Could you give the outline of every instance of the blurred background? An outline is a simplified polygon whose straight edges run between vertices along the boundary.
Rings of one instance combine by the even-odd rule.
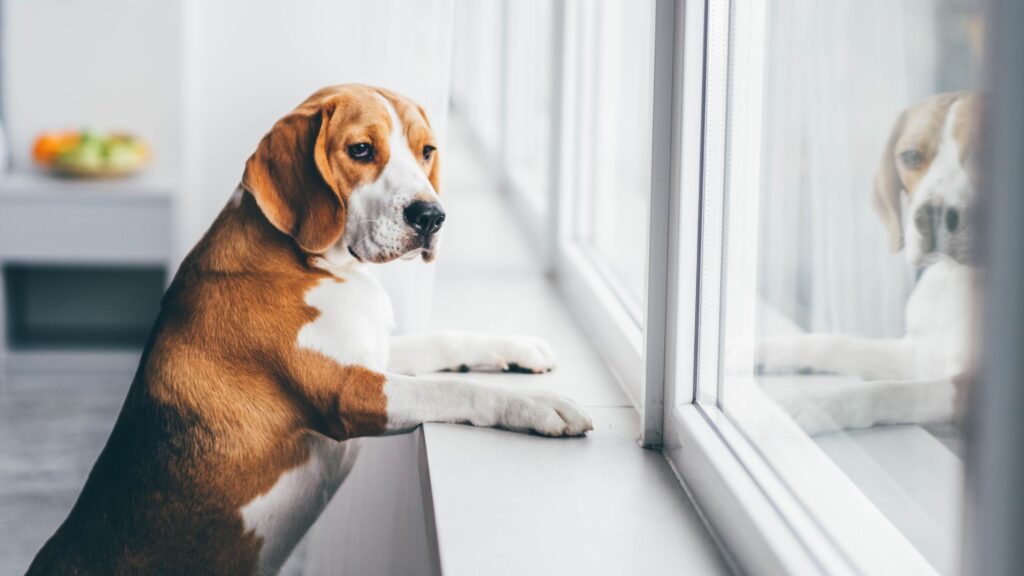
[[[550,0],[296,1],[3,0],[0,4],[0,159],[0,386],[0,534],[0,575],[21,573],[70,508],[115,419],[165,289],[180,262],[229,199],[256,144],[274,122],[321,86],[354,82],[384,86],[423,104],[441,144],[442,198],[449,213],[438,265],[402,261],[376,269],[392,296],[400,332],[449,327],[545,336],[560,351],[560,372],[538,377],[539,385],[562,390],[583,403],[611,407],[634,406],[567,309],[551,275],[558,256],[555,238],[569,229],[558,225],[561,139],[571,137],[559,124],[563,72],[581,83],[582,108],[571,116],[587,131],[573,169],[595,192],[582,199],[572,225],[609,288],[611,306],[632,334],[631,378],[638,379],[649,162],[648,148],[617,149],[616,136],[649,140],[653,2],[581,4],[571,26],[565,26],[564,4]],[[284,573],[316,573],[333,561],[329,543],[318,556],[300,548]],[[567,31],[579,40],[578,69],[562,70]],[[615,164],[596,162],[609,153],[619,158]],[[613,234],[613,226],[629,225],[628,234]]]
[[[653,0],[217,0],[0,0],[0,340],[0,575],[19,574],[67,513],[114,421],[164,292],[182,258],[212,222],[239,182],[245,160],[274,122],[321,86],[353,82],[389,87],[423,104],[439,139],[443,201],[449,213],[437,265],[401,261],[376,269],[392,296],[400,333],[444,327],[534,334],[550,340],[560,355],[559,370],[535,382],[571,395],[587,407],[641,407],[651,179],[655,4]],[[917,272],[886,249],[884,231],[869,207],[871,183],[888,133],[900,111],[933,93],[974,87],[980,66],[977,2],[970,0],[879,0],[829,3],[790,0],[769,3],[765,43],[763,102],[757,295],[798,329],[892,337],[902,333],[904,304]],[[958,431],[928,435],[927,475],[900,442],[884,440],[891,467],[855,444],[847,471],[883,510],[887,503],[937,566],[948,567],[958,539],[961,469]],[[305,543],[285,569],[287,574],[320,573],[333,563],[329,538],[318,553]]]

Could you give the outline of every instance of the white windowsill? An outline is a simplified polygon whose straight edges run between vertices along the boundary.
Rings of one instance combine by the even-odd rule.
[[[677,574],[682,567],[692,574],[723,574],[728,571],[702,521],[661,453],[638,447],[639,416],[548,281],[540,276],[460,273],[456,282],[439,270],[435,317],[443,319],[442,326],[535,334],[546,338],[559,355],[559,368],[546,375],[474,374],[466,376],[505,385],[543,388],[566,394],[582,404],[594,420],[595,430],[584,439],[550,439],[495,430],[440,424],[426,424],[423,434],[440,563],[443,575],[506,574]],[[486,307],[486,301],[497,302],[501,305]]]
[[[627,574],[720,574],[727,573],[711,538],[660,452],[639,449],[635,440],[640,427],[636,411],[630,407],[589,409],[596,428],[586,439],[558,440],[449,425],[427,424],[424,433],[440,562],[444,576],[486,574],[496,575]]]

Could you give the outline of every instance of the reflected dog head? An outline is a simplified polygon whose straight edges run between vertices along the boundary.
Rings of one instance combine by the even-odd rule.
[[[894,253],[905,247],[906,258],[916,266],[926,266],[941,254],[963,263],[969,263],[973,260],[976,186],[975,158],[978,97],[968,91],[936,95],[902,112],[893,127],[876,176],[872,205],[886,227],[890,237],[890,248]],[[904,205],[902,194],[906,195],[906,211]]]
[[[254,196],[262,212],[276,228],[292,237],[301,249],[318,255],[329,250],[344,250],[361,261],[382,263],[399,258],[420,255],[426,262],[434,259],[445,212],[439,200],[439,162],[436,141],[423,109],[408,99],[386,90],[360,85],[342,85],[321,89],[276,123],[247,162],[241,185]]]

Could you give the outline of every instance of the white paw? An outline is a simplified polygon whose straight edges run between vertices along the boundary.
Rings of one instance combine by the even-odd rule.
[[[804,371],[808,360],[804,356],[804,350],[797,339],[790,337],[776,337],[756,341],[750,349],[741,349],[733,351],[733,355],[729,356],[727,351],[727,362],[731,359],[735,362],[734,367],[744,369],[752,367],[755,373],[767,374],[792,373]]]
[[[764,373],[790,372],[798,368],[794,363],[794,352],[790,343],[776,339],[765,339],[757,342],[755,346],[754,366]]]
[[[553,369],[556,363],[556,357],[550,346],[543,340],[535,337],[515,335],[511,336],[496,336],[488,338],[482,345],[483,364],[497,368],[504,371],[516,372],[539,373],[547,372]]]
[[[778,369],[779,363],[775,347],[771,341],[764,340],[758,341],[745,341],[741,344],[727,340],[724,346],[723,362],[721,368],[724,374],[732,376],[739,375],[748,375],[752,373],[771,373]]]
[[[571,400],[563,396],[547,392],[526,392],[510,396],[503,407],[498,419],[499,426],[507,429],[538,434],[551,437],[572,436],[580,436],[593,429],[592,421],[587,414]]]

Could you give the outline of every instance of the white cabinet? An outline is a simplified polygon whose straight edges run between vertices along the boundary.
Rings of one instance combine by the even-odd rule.
[[[145,179],[116,181],[76,181],[59,179],[36,173],[24,173],[0,177],[0,328],[0,380],[8,368],[15,348],[30,352],[34,362],[45,366],[54,355],[74,350],[78,356],[89,356],[90,347],[76,346],[76,338],[100,342],[99,348],[123,348],[137,356],[143,338],[156,315],[159,298],[172,273],[172,188]],[[105,281],[90,281],[101,275]]]

